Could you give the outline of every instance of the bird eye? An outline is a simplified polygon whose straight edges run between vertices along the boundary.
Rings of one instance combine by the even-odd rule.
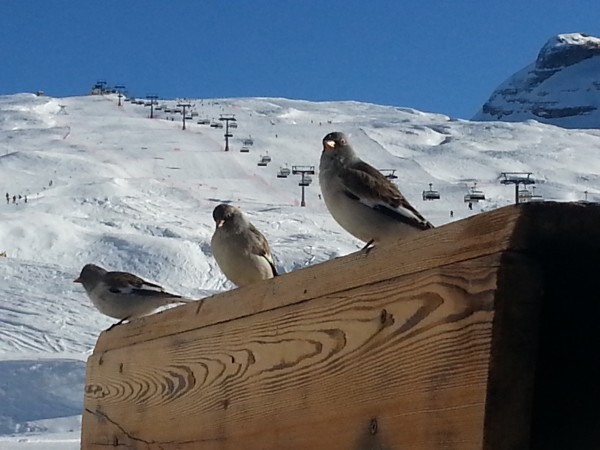
[[[343,138],[341,138],[339,142],[340,142],[341,145],[346,145],[346,140]]]

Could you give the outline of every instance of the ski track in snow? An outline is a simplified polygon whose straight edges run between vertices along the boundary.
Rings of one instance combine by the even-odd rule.
[[[514,190],[498,184],[500,171],[531,171],[539,182],[536,193],[557,201],[581,200],[586,189],[589,201],[598,201],[600,133],[596,130],[567,130],[534,122],[513,123],[456,121],[442,115],[355,102],[315,102],[257,98],[192,100],[199,118],[216,119],[221,114],[236,114],[237,124],[228,154],[223,151],[223,130],[189,121],[187,131],[181,131],[180,116],[157,111],[158,119],[147,119],[147,108],[127,103],[119,109],[116,96],[53,98],[22,94],[0,97],[0,250],[8,255],[0,259],[0,449],[78,449],[85,362],[100,332],[115,322],[95,310],[79,285],[72,283],[85,263],[93,262],[112,270],[127,270],[189,297],[200,298],[234,287],[223,276],[211,255],[210,242],[213,230],[212,209],[221,202],[231,202],[241,208],[270,241],[278,271],[289,272],[356,251],[363,245],[335,224],[319,197],[318,174],[306,191],[307,208],[299,208],[299,177],[276,178],[280,166],[318,165],[323,136],[332,131],[346,132],[359,155],[377,168],[395,168],[402,193],[436,226],[511,203]],[[469,211],[462,199],[475,181],[487,198]],[[432,182],[443,198],[434,202],[423,202],[420,195]],[[240,153],[243,137],[254,139],[249,153]],[[257,167],[258,158],[268,154],[273,160],[267,167]],[[12,204],[12,195],[28,196],[28,203]],[[61,394],[60,401],[49,395],[44,385]],[[9,192],[11,204],[6,204],[4,193]],[[60,113],[60,105],[66,105],[66,114]]]

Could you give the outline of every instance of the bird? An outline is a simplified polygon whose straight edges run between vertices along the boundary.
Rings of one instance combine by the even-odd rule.
[[[150,314],[160,307],[170,304],[185,303],[192,301],[179,295],[166,292],[161,286],[147,281],[131,273],[115,271],[108,271],[103,268],[93,264],[85,264],[78,278],[73,281],[82,285],[95,307],[103,314],[120,320],[116,325],[129,320]]]
[[[375,244],[397,240],[435,227],[413,207],[401,193],[397,186],[376,169],[361,159],[353,149],[344,133],[340,132],[331,132],[323,138],[323,150],[320,158],[319,179],[323,199],[329,211],[338,224],[356,238],[366,243],[363,249],[368,249]]]
[[[216,224],[215,230],[211,240],[211,247],[213,255],[221,270],[229,280],[239,287],[245,286],[261,280],[273,278],[278,275],[267,239],[251,222],[247,220],[240,209],[232,205],[226,204],[220,204],[213,209],[213,218]]]

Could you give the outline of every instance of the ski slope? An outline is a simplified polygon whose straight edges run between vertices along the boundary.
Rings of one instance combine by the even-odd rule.
[[[210,254],[210,240],[213,230],[212,209],[221,202],[237,204],[269,240],[280,272],[289,272],[355,251],[363,245],[335,224],[319,196],[318,175],[306,190],[306,207],[300,208],[299,177],[276,178],[281,166],[318,165],[322,138],[333,130],[347,133],[360,156],[379,169],[395,169],[401,191],[435,226],[512,203],[514,190],[498,182],[501,171],[529,171],[537,181],[536,192],[548,200],[567,201],[589,200],[600,201],[600,130],[564,129],[531,121],[521,123],[471,122],[407,109],[352,102],[314,102],[266,98],[190,100],[195,116],[182,131],[181,115],[160,110],[152,120],[147,107],[126,102],[119,108],[116,95],[55,98],[19,94],[0,97],[0,252],[7,252],[0,260],[0,449],[79,449],[80,416],[86,360],[99,333],[115,322],[95,311],[80,285],[73,283],[84,264],[92,262],[111,270],[125,270],[159,283],[172,291],[198,299],[231,288]],[[217,120],[221,114],[234,114],[238,127],[231,130],[230,152],[224,152],[224,130],[196,123],[198,119]],[[462,199],[475,182],[487,198],[470,210]],[[441,200],[424,202],[420,195],[430,182],[441,193]],[[240,153],[243,138],[254,140],[249,153]],[[256,166],[261,156],[267,154],[273,159],[267,167]],[[175,109],[176,99],[159,103]]]

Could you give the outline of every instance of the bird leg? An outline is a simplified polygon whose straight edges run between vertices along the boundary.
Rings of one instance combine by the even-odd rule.
[[[363,251],[363,249],[368,256],[369,252],[375,247],[372,244],[374,243],[374,239],[370,239],[362,248],[361,251]]]
[[[129,320],[130,317],[125,317],[116,323],[110,326],[106,331],[108,331],[117,326],[122,324],[124,322],[128,320]]]

